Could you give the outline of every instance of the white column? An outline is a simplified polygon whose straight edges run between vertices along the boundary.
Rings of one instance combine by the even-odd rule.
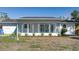
[[[23,30],[24,24],[20,25],[22,26],[22,32],[23,34]]]
[[[50,28],[51,27],[49,23],[49,34],[51,32],[50,29]]]
[[[40,24],[38,24],[38,33],[40,33]]]
[[[74,25],[74,36],[75,34],[76,28],[75,27],[75,23]]]
[[[56,34],[56,22],[54,25],[54,31]]]
[[[18,23],[17,26],[17,30],[16,35],[16,39],[19,40],[18,33]]]
[[[29,33],[29,24],[27,24],[27,33]]]
[[[60,36],[61,34],[62,26],[60,22],[59,32],[60,30]]]
[[[34,24],[32,24],[32,33],[34,33]]]

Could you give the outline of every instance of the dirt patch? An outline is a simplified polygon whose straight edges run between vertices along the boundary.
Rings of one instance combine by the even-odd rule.
[[[6,51],[79,51],[79,40],[73,39],[69,37],[20,37],[20,40],[19,41],[15,41],[11,42],[12,41],[6,42],[0,41],[0,50],[3,51],[1,50]]]

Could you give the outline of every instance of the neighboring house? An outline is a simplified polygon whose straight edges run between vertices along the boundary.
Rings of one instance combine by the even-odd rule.
[[[75,22],[71,21],[65,21],[65,19],[53,17],[22,17],[18,19],[14,19],[6,18],[4,20],[4,16],[0,18],[1,22],[0,20],[0,34],[12,34],[16,32],[17,26],[18,24],[18,30],[17,30],[19,35],[22,36],[26,36],[24,35],[30,36],[34,36],[32,35],[37,36],[43,36],[41,35],[45,36],[49,36],[51,33],[51,36],[56,36],[61,35],[61,30],[64,24],[66,26],[67,32],[64,34],[69,35],[75,35]]]

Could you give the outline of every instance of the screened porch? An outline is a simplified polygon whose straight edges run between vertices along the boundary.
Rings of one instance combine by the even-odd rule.
[[[23,35],[27,34],[27,35],[31,34],[29,35],[34,35],[32,34],[36,35],[47,34],[48,37],[50,35],[48,34],[53,34],[57,35],[60,34],[61,26],[61,24],[59,23],[55,23],[51,24],[47,23],[42,23],[38,24],[19,24],[19,33]]]

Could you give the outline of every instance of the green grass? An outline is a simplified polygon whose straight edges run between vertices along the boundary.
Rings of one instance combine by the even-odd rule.
[[[0,37],[0,42],[15,42],[16,40],[17,39],[13,39],[9,37],[2,37],[1,39]]]
[[[41,42],[36,42],[34,41],[30,43],[30,45],[31,43],[30,48],[41,48],[40,43]],[[37,38],[37,40],[38,40],[38,39]]]
[[[31,44],[31,46],[29,47],[34,48],[40,48],[40,44]]]
[[[14,37],[8,36],[6,37],[2,37],[0,38],[0,42],[25,42],[25,40],[20,40],[22,39],[18,40],[17,40],[15,36]]]
[[[70,47],[66,45],[63,46],[61,46],[62,48],[67,49]]]
[[[0,35],[0,36],[4,37],[8,36],[12,36],[9,34],[4,34]]]
[[[5,48],[9,48],[9,46],[8,45],[4,45],[1,47]]]

